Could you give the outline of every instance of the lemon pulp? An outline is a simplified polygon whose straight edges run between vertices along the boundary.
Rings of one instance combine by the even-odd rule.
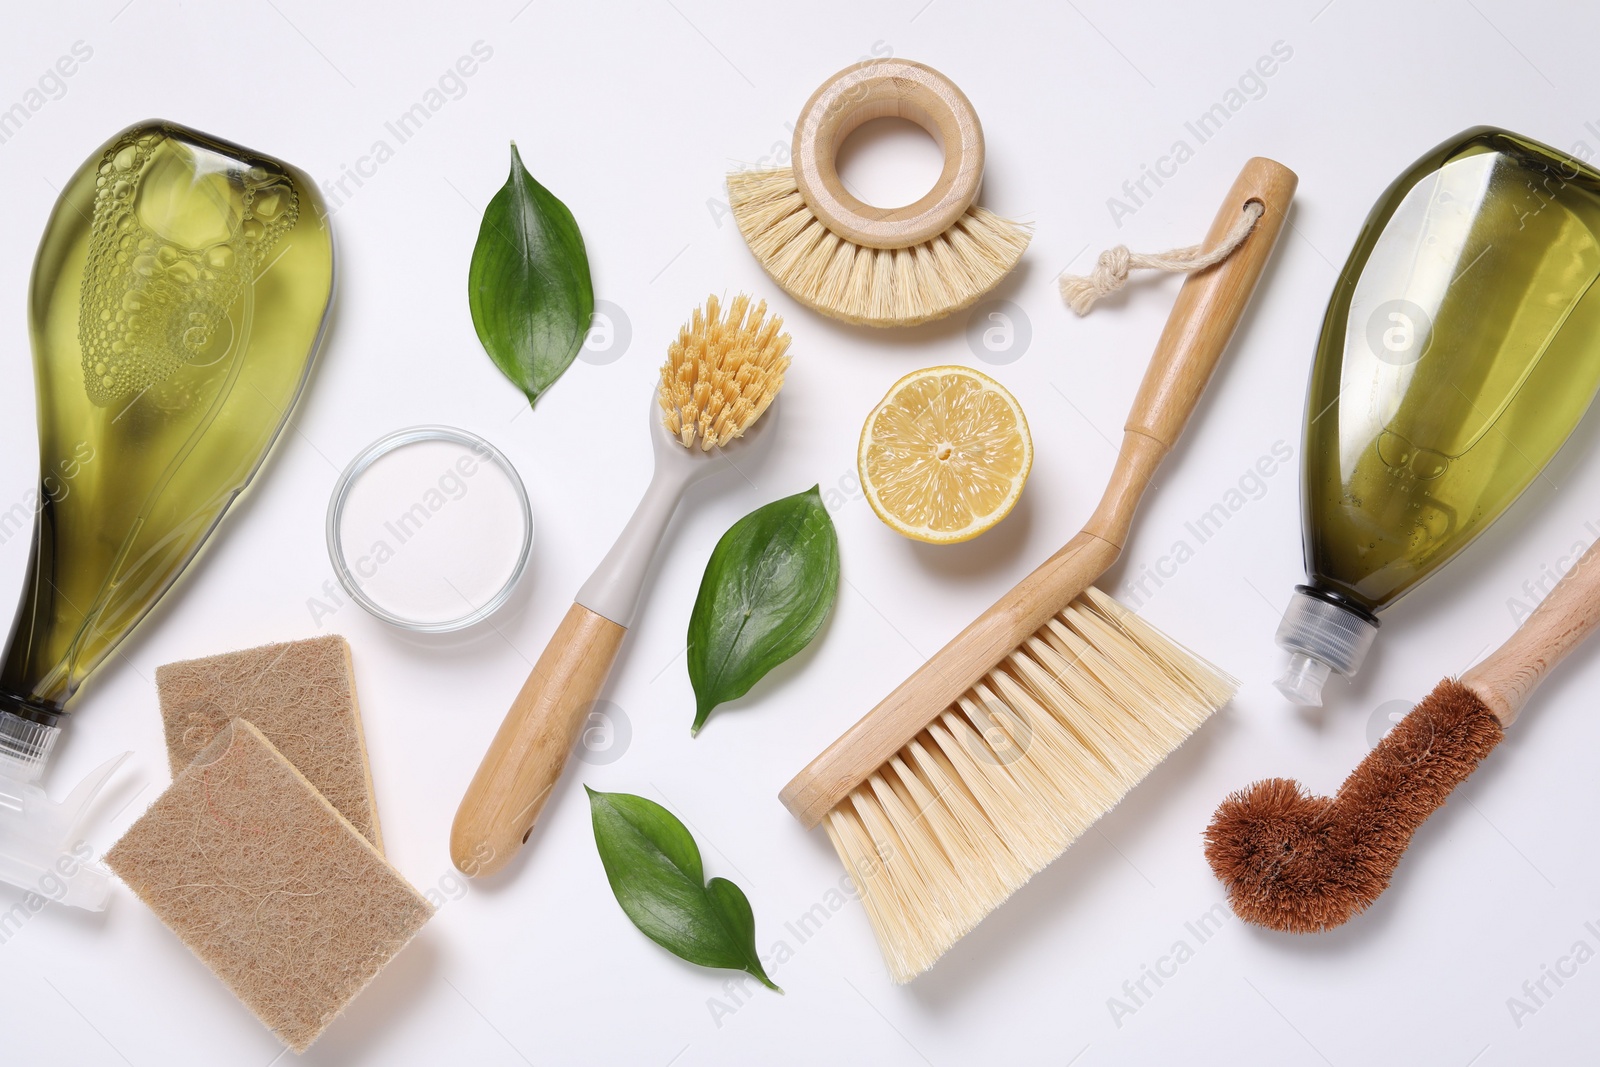
[[[883,522],[905,536],[931,543],[953,543],[968,540],[993,527],[1012,509],[1021,493],[1031,467],[1032,447],[1025,416],[1014,397],[992,378],[960,366],[942,366],[913,372],[898,381],[866,420],[860,441],[858,463],[864,494]]]

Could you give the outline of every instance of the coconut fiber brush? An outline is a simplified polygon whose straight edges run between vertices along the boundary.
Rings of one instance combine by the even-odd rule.
[[[963,92],[939,71],[905,59],[879,59],[856,64],[831,77],[810,97],[794,127],[792,167],[735,172],[728,177],[729,205],[739,229],[762,266],[791,296],[817,311],[858,325],[903,326],[935,320],[969,305],[995,286],[1015,265],[1030,241],[1028,229],[975,205],[985,163],[983,132],[975,111]],[[895,116],[920,124],[942,147],[945,163],[933,188],[915,203],[897,208],[878,208],[861,202],[843,186],[835,159],[847,136],[866,121]]]
[[[1191,275],[1180,292],[1126,424],[1124,443],[1102,502],[1082,532],[991,607],[789,783],[780,798],[808,829],[822,823],[857,884],[893,977],[901,983],[915,977],[1063,850],[1232,695],[1233,681],[1177,645],[1092,585],[1120,555],[1139,499],[1193,411],[1247,303],[1279,233],[1297,179],[1287,168],[1260,158],[1249,161],[1234,184],[1204,243],[1215,248],[1247,213],[1254,227],[1225,261]]]
[[[644,496],[622,534],[583,587],[513,703],[460,804],[451,832],[451,855],[458,868],[470,876],[488,875],[502,868],[523,845],[559,776],[589,711],[604,684],[637,605],[649,565],[681,497],[690,484],[727,467],[733,455],[750,447],[770,419],[761,419],[783,384],[790,340],[777,316],[768,317],[766,304],[740,294],[723,310],[715,296],[684,325],[670,349],[650,411],[655,470]]]
[[[1595,543],[1507,642],[1457,680],[1446,678],[1381,740],[1345,781],[1334,798],[1312,796],[1295,781],[1268,779],[1228,797],[1217,811],[1204,837],[1207,860],[1226,888],[1233,911],[1248,922],[1288,932],[1308,933],[1339,926],[1371,905],[1386,888],[1415,831],[1495,747],[1543,678],[1600,624],[1600,544]]]

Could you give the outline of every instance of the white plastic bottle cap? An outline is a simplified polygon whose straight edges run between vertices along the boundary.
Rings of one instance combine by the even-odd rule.
[[[1354,611],[1312,594],[1308,587],[1297,587],[1276,634],[1276,644],[1293,654],[1288,668],[1275,684],[1280,693],[1292,702],[1304,706],[1321,707],[1323,686],[1334,671],[1349,678],[1358,671],[1376,636],[1378,624]]]

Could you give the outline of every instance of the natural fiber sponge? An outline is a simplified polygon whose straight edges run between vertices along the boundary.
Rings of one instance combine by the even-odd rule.
[[[175,778],[228,722],[241,716],[255,725],[356,829],[381,851],[383,845],[353,678],[349,645],[337,635],[279,644],[161,666],[156,677],[172,773]]]
[[[304,1051],[432,915],[432,907],[253,725],[239,719],[223,729],[106,855],[105,863],[290,1049]]]

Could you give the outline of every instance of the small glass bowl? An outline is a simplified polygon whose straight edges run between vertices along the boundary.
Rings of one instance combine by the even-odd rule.
[[[523,482],[505,454],[481,437],[461,429],[438,424],[402,429],[379,438],[360,452],[340,475],[331,498],[326,519],[326,539],[329,556],[338,581],[348,595],[371,615],[394,626],[418,633],[444,633],[464,629],[486,619],[506,603],[526,569],[532,545],[534,528],[530,504]],[[440,442],[462,446],[503,473],[520,514],[522,541],[506,581],[495,592],[476,604],[469,598],[470,610],[460,616],[441,620],[409,617],[379,603],[365,590],[347,560],[342,537],[346,506],[354,487],[379,460],[404,447],[426,442]]]

